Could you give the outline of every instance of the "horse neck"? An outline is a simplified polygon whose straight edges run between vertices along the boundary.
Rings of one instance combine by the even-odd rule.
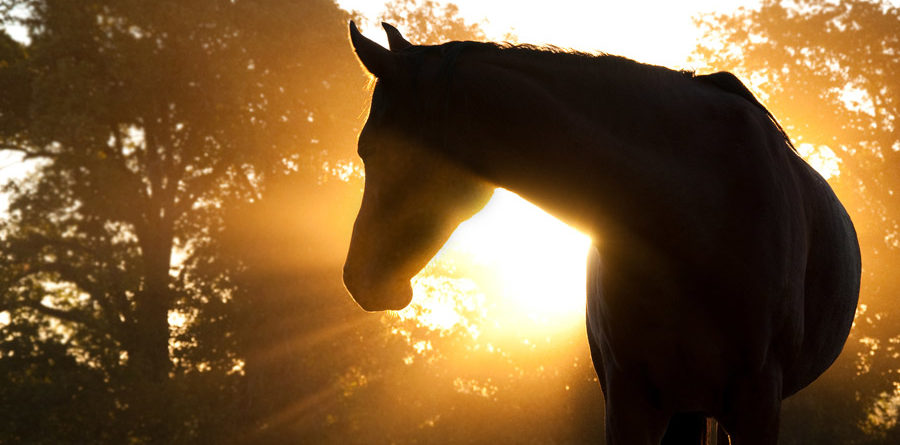
[[[650,91],[629,73],[640,66],[615,66],[634,62],[616,59],[607,61],[608,76],[600,69],[578,70],[578,66],[529,63],[514,60],[501,63],[474,60],[458,66],[449,88],[442,143],[448,155],[491,182],[515,192],[578,228],[592,234],[645,223],[652,216],[654,202],[665,201],[666,192],[656,186],[667,182],[659,175],[665,175],[673,156],[651,131],[671,123],[671,95],[664,90]],[[649,72],[644,77],[666,74]]]

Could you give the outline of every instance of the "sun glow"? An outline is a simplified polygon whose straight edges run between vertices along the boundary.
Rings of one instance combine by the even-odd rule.
[[[489,203],[482,211],[460,226],[447,243],[446,254],[467,258],[474,266],[493,271],[497,295],[534,318],[567,316],[573,312],[583,313],[585,301],[585,260],[590,238],[580,233],[509,191],[498,189]]]
[[[509,191],[497,189],[487,207],[460,226],[433,260],[414,280],[414,300],[411,306],[398,314],[401,320],[415,317],[421,326],[440,331],[462,328],[477,339],[479,329],[472,319],[484,319],[488,310],[490,319],[498,324],[515,327],[529,323],[529,329],[560,330],[583,320],[585,301],[585,260],[590,239]]]

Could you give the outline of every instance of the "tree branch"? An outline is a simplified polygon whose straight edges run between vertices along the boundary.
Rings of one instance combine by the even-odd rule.
[[[24,158],[27,159],[42,157],[54,158],[58,158],[65,155],[61,153],[56,153],[45,150],[36,150],[13,145],[0,144],[0,150],[16,151],[24,154]]]
[[[174,217],[176,218],[190,210],[191,206],[202,196],[204,191],[215,184],[217,180],[224,176],[228,171],[227,167],[220,163],[218,168],[214,168],[213,172],[199,177],[192,178],[190,182],[186,184],[186,189],[181,198],[177,200],[174,209]]]
[[[123,323],[119,318],[120,314],[128,316],[129,312],[127,306],[121,301],[113,296],[114,292],[102,288],[96,281],[92,280],[82,271],[74,267],[64,258],[60,257],[56,262],[37,262],[32,269],[24,271],[15,278],[16,282],[27,276],[42,272],[59,274],[61,280],[73,283],[80,289],[90,295],[92,300],[96,301],[101,307],[104,318],[115,329],[122,327]],[[72,240],[51,238],[42,234],[32,233],[22,242],[35,246],[51,246],[59,249],[76,251],[87,257],[97,259],[95,253],[78,242]],[[98,259],[102,262],[106,262],[106,259]]]
[[[99,331],[104,331],[96,324],[96,320],[91,317],[87,316],[83,313],[73,310],[66,310],[50,307],[35,301],[25,301],[23,306],[33,309],[42,314],[62,320],[77,323]]]

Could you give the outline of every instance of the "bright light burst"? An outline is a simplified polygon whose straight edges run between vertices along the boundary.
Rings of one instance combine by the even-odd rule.
[[[590,238],[578,232],[509,191],[497,189],[485,209],[461,225],[432,262],[415,280],[413,305],[398,314],[401,320],[416,317],[419,323],[433,330],[445,331],[460,326],[477,338],[476,326],[468,322],[463,314],[483,311],[485,306],[498,309],[490,311],[489,317],[506,325],[528,323],[531,330],[541,326],[546,329],[565,328],[582,319],[585,305],[585,260]],[[472,276],[472,280],[441,276],[449,271],[455,275]],[[476,316],[485,317],[484,311]]]
[[[478,214],[460,226],[448,242],[447,254],[467,256],[475,266],[491,270],[497,280],[500,296],[510,305],[518,308],[533,318],[582,315],[585,303],[585,260],[590,238],[580,233],[509,191],[497,189],[489,204]]]

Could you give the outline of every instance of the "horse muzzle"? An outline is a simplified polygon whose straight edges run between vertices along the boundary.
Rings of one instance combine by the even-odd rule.
[[[412,288],[408,279],[376,283],[371,280],[362,278],[351,269],[345,266],[343,276],[344,285],[356,303],[365,311],[372,312],[391,310],[400,310],[406,307],[412,301]]]

